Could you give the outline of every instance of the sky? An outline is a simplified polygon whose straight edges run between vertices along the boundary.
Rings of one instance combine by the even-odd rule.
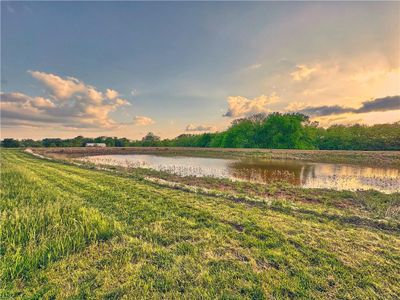
[[[114,136],[138,139],[150,131],[166,139],[185,133],[197,133],[225,130],[233,120],[256,113],[283,112],[303,112],[322,125],[364,123],[370,125],[380,123],[392,123],[400,120],[400,2],[72,2],[14,2],[1,1],[1,137],[30,138],[88,136]]]

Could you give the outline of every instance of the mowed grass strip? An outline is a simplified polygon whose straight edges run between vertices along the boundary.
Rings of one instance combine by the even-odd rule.
[[[13,298],[66,298],[83,299],[90,298],[127,299],[140,298],[237,299],[302,298],[306,299],[359,298],[378,298],[395,299],[400,292],[399,278],[400,268],[400,237],[397,231],[384,231],[371,227],[344,224],[321,216],[304,218],[300,215],[232,201],[217,197],[208,197],[158,186],[142,181],[36,158],[21,151],[1,150],[1,217],[0,224],[1,250],[1,295]]]
[[[67,202],[63,192],[55,189],[46,181],[42,179],[35,173],[18,161],[18,154],[14,152],[5,152],[6,159],[2,159],[1,176],[1,243],[2,265],[2,276],[4,280],[11,281],[16,278],[27,279],[32,275],[32,271],[46,267],[49,263],[67,255],[81,250],[94,241],[107,240],[117,232],[115,222],[102,215],[95,209],[81,206],[72,194]]]

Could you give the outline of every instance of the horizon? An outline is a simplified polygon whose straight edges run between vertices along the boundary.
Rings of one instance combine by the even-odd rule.
[[[34,139],[29,137],[25,138],[1,137],[0,140],[2,141],[7,140],[17,140],[21,141],[26,140],[42,141],[46,139],[53,139],[68,140],[72,140],[78,138],[88,139],[90,140],[99,138],[108,139],[106,138],[118,139],[120,140],[125,139],[131,142],[143,140],[147,135],[152,134],[158,136],[154,132],[148,130],[143,136],[135,138],[127,138],[126,136],[100,135],[95,135],[89,136],[78,135],[68,136],[61,138],[58,136],[47,136],[40,138]],[[227,127],[221,130],[211,131],[195,132],[191,132],[186,130],[176,136],[170,137],[159,137],[163,141],[169,140],[173,140],[183,136],[194,136],[206,134],[217,134],[227,132],[227,130],[233,126],[235,120],[248,119],[246,118],[239,118],[233,120]],[[392,123],[386,123],[364,124],[357,123],[349,124],[332,124],[328,127],[323,127],[318,124],[319,128],[327,129],[336,127],[337,126],[351,127],[354,126],[363,126],[368,127],[400,124],[400,120]],[[264,115],[268,117],[268,114]],[[274,113],[279,113],[277,112],[271,112]]]
[[[399,122],[400,115],[400,2],[229,2],[34,2],[3,1],[1,15],[1,138],[30,139],[114,136],[137,140],[152,131],[163,139],[185,134],[224,131],[234,119],[245,117],[255,113],[284,112],[303,112],[323,126],[359,123],[368,125]]]

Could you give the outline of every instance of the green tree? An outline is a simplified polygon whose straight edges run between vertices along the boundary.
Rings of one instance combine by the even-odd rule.
[[[157,146],[157,144],[160,140],[160,137],[156,136],[154,133],[150,132],[147,135],[142,138],[142,145],[146,147]]]
[[[6,138],[2,140],[1,145],[2,147],[9,148],[16,148],[21,147],[21,143],[17,140],[12,138]]]
[[[300,114],[288,114],[272,113],[266,118],[258,129],[255,136],[256,144],[261,148],[291,149],[305,149],[314,148],[314,145],[305,142],[310,139],[306,136],[307,134],[304,124],[308,123],[309,119],[307,116]]]
[[[224,138],[222,142],[222,146],[226,148],[252,148],[256,147],[254,137],[256,129],[256,124],[250,120],[246,119],[242,119],[239,121],[233,122],[233,125],[225,132]]]

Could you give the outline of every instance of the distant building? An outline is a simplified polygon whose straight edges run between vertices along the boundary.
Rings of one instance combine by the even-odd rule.
[[[86,142],[85,147],[106,147],[106,144],[104,143],[87,143]]]

